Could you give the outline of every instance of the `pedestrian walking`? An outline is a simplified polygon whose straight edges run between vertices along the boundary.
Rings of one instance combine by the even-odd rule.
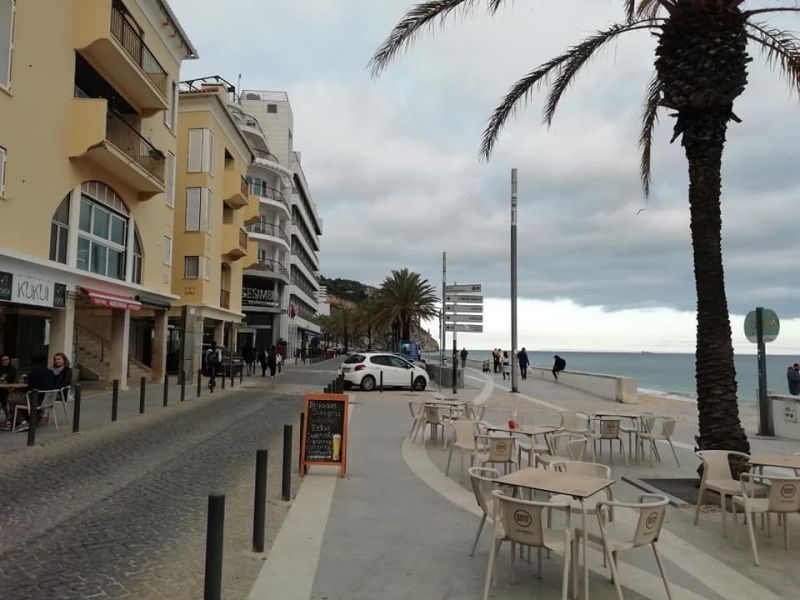
[[[258,350],[258,361],[261,367],[262,373],[262,377],[266,377],[267,363],[267,354],[263,347]]]
[[[500,370],[500,362],[501,356],[500,349],[496,348],[492,351],[493,363],[493,367],[494,373],[498,373]]]
[[[278,349],[276,352],[276,362],[277,370],[278,374],[280,374],[282,370],[282,364],[283,360],[281,352]]]
[[[502,373],[504,381],[508,377],[510,377],[510,372],[509,365],[510,367],[509,355],[507,351],[502,351]]]
[[[256,352],[252,346],[247,346],[243,354],[243,358],[247,367],[247,375],[250,376],[255,374],[255,364],[257,356]]]
[[[209,349],[206,354],[205,364],[209,379],[208,384],[209,390],[213,393],[216,386],[216,379],[217,371],[221,363],[221,352],[217,347],[215,341],[212,341]]]
[[[527,370],[530,364],[530,363],[525,347],[523,347],[517,356],[518,363],[520,368],[521,379],[525,380],[527,377]]]
[[[466,348],[462,348],[462,350],[460,353],[461,365],[462,369],[464,369],[468,355],[468,350],[467,352]]]
[[[275,376],[277,364],[277,360],[276,358],[277,354],[274,344],[268,352],[266,358],[267,365],[269,369],[270,373],[270,378],[274,378]]]
[[[787,371],[788,388],[791,395],[800,395],[800,364],[796,363],[794,365],[789,367]]]
[[[558,373],[566,369],[566,362],[563,358],[558,355],[554,355],[554,365],[552,371],[554,377],[557,382],[558,380]]]

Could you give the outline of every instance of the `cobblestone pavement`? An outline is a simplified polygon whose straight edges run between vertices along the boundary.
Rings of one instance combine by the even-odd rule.
[[[288,504],[280,501],[280,470],[283,424],[297,424],[304,390],[319,390],[332,376],[334,363],[326,368],[286,370],[280,379],[256,382],[232,392],[165,409],[163,413],[109,426],[45,446],[14,453],[0,465],[0,598],[44,600],[98,598],[193,599],[202,598],[207,497],[210,492],[226,493],[226,512],[223,589],[227,598],[244,598],[264,559],[250,552],[255,451],[260,448],[270,448],[268,495],[268,542],[272,540]]]

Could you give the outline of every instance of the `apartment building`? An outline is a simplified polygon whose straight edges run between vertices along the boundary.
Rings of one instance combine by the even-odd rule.
[[[322,233],[322,222],[317,212],[302,166],[300,153],[295,151],[293,141],[294,120],[288,96],[285,92],[245,90],[239,94],[237,106],[241,113],[238,118],[242,129],[264,143],[255,149],[256,158],[248,175],[252,192],[260,198],[260,220],[247,228],[251,242],[258,245],[258,265],[245,271],[245,294],[242,307],[246,317],[241,335],[258,347],[283,343],[290,358],[297,351],[306,352],[318,346],[320,333],[317,317],[319,310],[319,237]],[[269,298],[270,306],[263,306],[261,298]]]
[[[177,298],[172,292],[173,227],[177,97],[181,61],[196,57],[195,50],[165,0],[84,0],[28,1],[0,0],[0,352],[11,354],[25,369],[33,356],[65,352],[79,367],[81,377],[100,380],[118,379],[125,388],[128,376],[161,379],[165,370],[168,312]]]
[[[193,374],[202,367],[203,346],[209,347],[213,343],[235,350],[238,326],[244,316],[241,311],[243,270],[256,262],[256,252],[250,251],[246,225],[259,220],[259,200],[250,196],[250,186],[245,177],[254,158],[250,145],[228,108],[229,85],[196,80],[182,83],[179,95],[178,140],[172,280],[172,292],[180,298],[173,305],[170,322],[169,369]]]

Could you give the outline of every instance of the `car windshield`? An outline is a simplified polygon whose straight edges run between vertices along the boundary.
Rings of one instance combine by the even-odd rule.
[[[356,354],[351,356],[344,360],[344,364],[351,364],[363,362],[365,360],[365,356]]]

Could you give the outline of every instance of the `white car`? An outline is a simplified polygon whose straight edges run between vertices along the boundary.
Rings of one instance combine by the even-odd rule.
[[[413,380],[413,390],[420,391],[425,389],[430,381],[425,369],[391,353],[357,353],[345,359],[339,367],[339,373],[343,375],[346,389],[355,385],[366,391],[370,391],[378,387],[383,373],[383,386],[388,387],[405,387],[410,388]]]

